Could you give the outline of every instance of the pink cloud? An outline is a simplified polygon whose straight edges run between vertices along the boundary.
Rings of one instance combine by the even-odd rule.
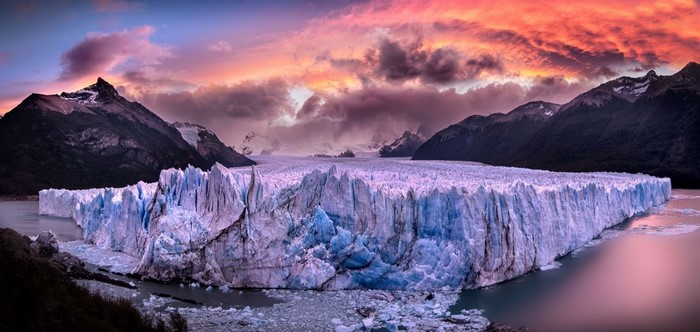
[[[158,65],[162,59],[172,55],[171,47],[155,44],[149,41],[150,36],[156,31],[152,26],[141,26],[128,30],[112,33],[90,33],[85,39],[74,46],[62,55],[63,70],[59,79],[65,81],[99,75],[109,71],[115,67],[128,61],[135,61],[138,65],[145,66]]]

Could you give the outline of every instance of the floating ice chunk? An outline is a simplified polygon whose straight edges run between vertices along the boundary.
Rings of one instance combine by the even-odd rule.
[[[554,261],[549,264],[542,266],[538,267],[541,271],[545,271],[559,268],[563,264],[557,261]]]

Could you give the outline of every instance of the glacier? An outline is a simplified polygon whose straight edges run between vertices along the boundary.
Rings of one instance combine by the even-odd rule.
[[[68,191],[53,189],[40,191],[40,214],[73,218],[83,230],[84,240],[99,247],[124,253],[140,259],[134,272],[160,280],[190,280],[213,286],[336,290],[361,288],[418,290],[472,288],[492,285],[550,265],[558,258],[583,246],[606,229],[669,199],[671,194],[671,180],[639,174],[609,173],[564,173],[483,165],[469,162],[424,161],[366,158],[286,158],[270,156],[261,158],[259,166],[227,169],[217,163],[208,172],[195,168],[162,170],[158,183],[140,183],[127,187]]]

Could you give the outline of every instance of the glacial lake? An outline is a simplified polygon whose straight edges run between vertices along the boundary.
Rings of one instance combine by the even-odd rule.
[[[451,309],[453,313],[463,309],[479,308],[491,320],[538,330],[550,331],[633,330],[641,331],[672,330],[700,331],[700,190],[674,190],[671,201],[603,232],[599,238],[592,241],[588,246],[562,258],[551,269],[533,272],[517,279],[482,289],[462,291],[458,302]],[[0,227],[10,227],[25,235],[34,236],[43,230],[49,229],[55,232],[61,241],[72,241],[81,239],[82,231],[71,219],[42,216],[38,215],[38,202],[24,201],[0,202]],[[137,282],[139,287],[148,292],[163,292],[215,306],[266,306],[275,302],[260,291],[207,292],[203,289],[153,283]]]

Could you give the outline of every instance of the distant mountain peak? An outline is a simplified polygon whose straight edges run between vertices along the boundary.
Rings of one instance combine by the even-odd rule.
[[[381,157],[411,157],[418,148],[425,140],[420,134],[414,133],[406,129],[401,137],[397,139],[392,143],[388,145],[384,145],[379,149],[379,153]]]

